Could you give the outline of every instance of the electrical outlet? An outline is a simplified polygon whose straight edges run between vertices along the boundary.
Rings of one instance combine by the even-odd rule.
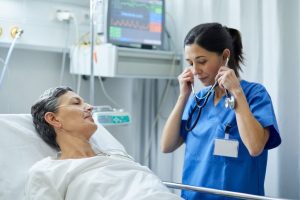
[[[68,21],[72,18],[71,13],[70,11],[66,10],[57,10],[56,13],[56,18],[60,21]]]

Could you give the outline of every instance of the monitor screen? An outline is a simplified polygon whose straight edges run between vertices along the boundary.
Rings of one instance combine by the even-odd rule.
[[[142,48],[146,48],[161,49],[163,44],[164,10],[164,0],[108,0],[107,25],[107,41],[110,43],[121,46],[126,46]]]

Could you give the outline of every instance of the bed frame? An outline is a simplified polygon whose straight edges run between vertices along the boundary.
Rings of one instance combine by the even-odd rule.
[[[236,192],[229,191],[223,190],[214,189],[210,188],[200,187],[188,185],[177,183],[167,182],[163,182],[167,187],[175,189],[184,190],[189,190],[197,192],[207,193],[224,196],[225,197],[232,197],[240,199],[255,200],[286,200],[288,199],[277,198],[262,196],[249,194]]]

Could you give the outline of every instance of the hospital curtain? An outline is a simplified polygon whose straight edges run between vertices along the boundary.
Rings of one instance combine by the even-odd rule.
[[[135,132],[140,134],[135,135],[136,143],[136,151],[135,153],[136,157],[140,163],[147,166],[157,174],[161,179],[170,181],[173,173],[174,166],[168,166],[168,164],[172,163],[174,158],[172,154],[164,154],[160,152],[160,147],[159,145],[163,127],[167,118],[177,99],[178,93],[178,85],[177,80],[152,79],[140,79],[134,81],[133,92],[135,108],[133,111],[133,117],[139,121],[134,122]]]
[[[134,107],[138,108],[134,110],[135,119],[139,120],[133,123],[136,125],[136,132],[140,134],[136,136],[136,152],[135,154],[139,160],[140,163],[149,167],[150,169],[155,170],[156,168],[156,158],[158,146],[157,141],[158,141],[157,134],[157,124],[155,120],[157,114],[158,104],[157,106],[158,98],[158,80],[152,79],[138,79],[134,81],[133,92],[134,102],[135,104]]]

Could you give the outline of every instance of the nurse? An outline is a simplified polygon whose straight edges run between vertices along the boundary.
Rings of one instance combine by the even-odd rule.
[[[264,184],[267,162],[268,150],[277,147],[281,142],[279,131],[270,96],[264,87],[258,83],[249,82],[240,78],[241,65],[243,60],[241,35],[238,30],[226,27],[218,23],[208,23],[198,25],[189,31],[184,41],[185,60],[189,65],[178,77],[180,85],[180,93],[176,103],[165,125],[161,140],[161,148],[164,153],[173,152],[184,143],[186,143],[182,183],[191,185],[252,194],[259,195],[264,195]],[[205,87],[196,95],[202,98],[215,82],[218,84],[209,98],[195,127],[190,130],[190,124],[187,125],[187,120],[196,103],[194,96],[190,95],[195,78],[199,79]],[[183,190],[181,196],[186,199],[226,199],[225,197]],[[231,109],[224,106],[226,97],[225,88],[235,100],[235,107]],[[196,120],[197,114],[194,114],[191,119],[191,124]]]

